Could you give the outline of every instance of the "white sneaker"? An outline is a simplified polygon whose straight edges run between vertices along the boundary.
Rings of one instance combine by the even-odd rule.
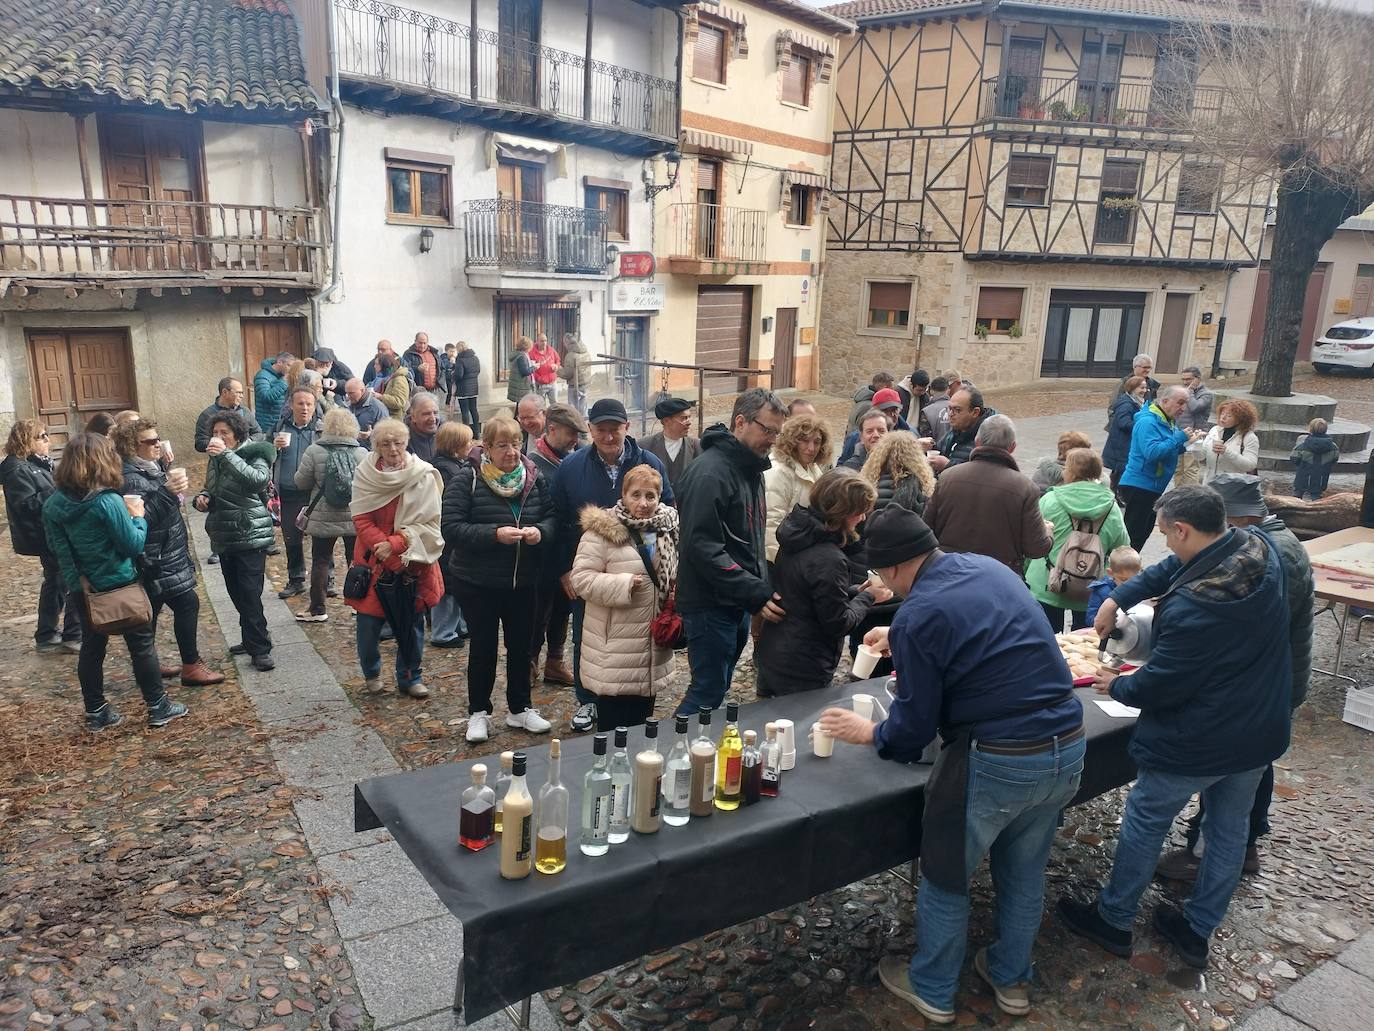
[[[470,743],[479,743],[487,741],[490,733],[490,714],[486,712],[478,712],[470,715],[466,732],[466,741]]]
[[[577,732],[586,732],[592,730],[596,726],[597,718],[596,706],[592,703],[585,703],[577,709],[571,720],[571,729]]]
[[[551,723],[545,719],[533,708],[528,708],[522,712],[507,714],[506,723],[508,727],[525,730],[532,733],[547,733],[551,728]]]

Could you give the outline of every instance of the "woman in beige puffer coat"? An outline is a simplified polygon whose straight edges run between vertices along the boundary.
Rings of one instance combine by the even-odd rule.
[[[661,483],[658,473],[648,466],[638,466],[625,473],[621,500],[610,510],[587,505],[579,518],[583,532],[571,572],[572,587],[585,604],[578,661],[582,686],[597,695],[598,731],[638,724],[652,714],[655,694],[667,685],[674,668],[673,651],[654,645],[649,626],[676,585],[678,544],[677,511],[659,502]]]

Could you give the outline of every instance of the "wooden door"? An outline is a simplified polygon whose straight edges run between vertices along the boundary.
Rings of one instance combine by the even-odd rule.
[[[543,205],[544,199],[544,166],[539,164],[502,160],[498,162],[499,227],[502,260],[540,268],[545,264],[546,244]]]
[[[771,390],[795,387],[795,364],[798,308],[778,308],[776,312],[774,343],[773,373],[771,379]]]
[[[137,406],[130,352],[126,331],[122,329],[107,330],[30,331],[28,335],[31,376],[36,415],[48,428],[53,449],[61,449],[72,434],[81,432],[88,421],[99,412],[114,413]]]
[[[305,358],[304,341],[304,320],[299,318],[241,318],[240,323],[244,357],[244,384],[247,391],[247,404],[250,409],[254,409],[253,381],[264,359],[271,358],[284,351]]]
[[[531,108],[539,106],[539,76],[540,0],[498,0],[498,99],[503,102]]]
[[[1156,369],[1159,373],[1178,373],[1183,353],[1188,325],[1187,319],[1191,298],[1191,294],[1169,293],[1166,297],[1161,323]]]
[[[1320,314],[1327,267],[1321,264],[1311,275],[1306,290],[1296,360],[1305,361],[1310,359],[1312,345],[1319,329],[1317,321]],[[1262,345],[1270,286],[1271,271],[1267,268],[1262,268],[1257,273],[1256,286],[1244,356],[1247,361],[1258,361]]]
[[[198,123],[164,119],[111,118],[100,120],[100,140],[107,194],[111,199],[133,202],[110,208],[110,226],[140,229],[138,245],[113,248],[113,259],[117,268],[141,270],[195,270],[207,267],[206,254],[190,239],[199,233],[202,217],[195,203],[201,200],[201,147]]]
[[[722,184],[722,167],[720,162],[702,159],[697,162],[697,194],[696,257],[704,259],[713,259],[717,257],[722,207],[720,203]]]
[[[700,286],[698,290],[697,304],[695,364],[729,368],[748,368],[752,306],[752,289],[748,287],[720,286]],[[747,388],[746,378],[715,374],[704,377],[707,391],[722,392],[741,391]]]

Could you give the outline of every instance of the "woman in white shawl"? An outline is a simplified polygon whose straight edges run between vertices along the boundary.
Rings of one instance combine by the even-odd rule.
[[[416,614],[432,608],[443,594],[442,576],[437,564],[443,550],[440,523],[442,482],[437,469],[406,451],[410,431],[402,421],[387,418],[374,425],[371,436],[372,451],[359,462],[353,479],[350,512],[357,535],[353,563],[371,566],[372,574],[365,597],[345,600],[357,613],[357,652],[368,691],[381,691],[380,635],[387,620],[375,587],[382,571],[412,575],[417,579]],[[416,661],[413,668],[404,668],[399,647],[396,672],[398,692],[413,698],[428,698],[429,692],[422,681],[420,662],[423,653],[424,621],[418,615],[411,630]]]

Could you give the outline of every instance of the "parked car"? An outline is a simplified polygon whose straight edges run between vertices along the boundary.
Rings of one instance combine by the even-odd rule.
[[[1312,365],[1319,373],[1329,373],[1339,369],[1358,369],[1374,371],[1374,317],[1362,317],[1339,323],[1329,329],[1315,341],[1311,356]]]

